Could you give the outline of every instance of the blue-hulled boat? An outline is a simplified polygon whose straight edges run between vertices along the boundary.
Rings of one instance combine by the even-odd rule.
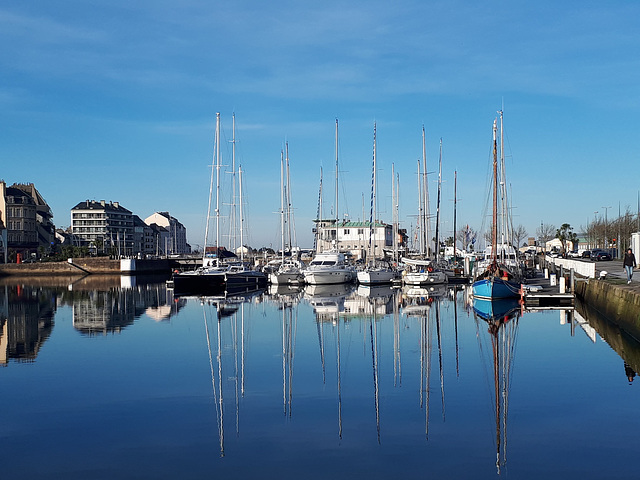
[[[507,196],[505,188],[506,182],[504,176],[504,154],[502,144],[500,149],[501,153],[500,178],[498,174],[497,138],[497,118],[493,124],[493,209],[491,235],[491,245],[485,252],[485,260],[476,263],[472,288],[474,297],[489,299],[516,298],[520,296],[522,275],[516,250],[511,243],[506,243],[511,237],[509,229],[508,213],[510,210],[506,200]],[[498,210],[499,200],[503,203]],[[502,111],[500,117],[502,131]],[[498,243],[499,233],[502,240]],[[499,184],[502,190],[498,191]]]

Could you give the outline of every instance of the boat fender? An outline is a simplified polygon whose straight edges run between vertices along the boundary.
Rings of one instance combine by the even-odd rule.
[[[429,273],[433,272],[433,267],[431,266],[429,266],[427,270],[428,270]]]

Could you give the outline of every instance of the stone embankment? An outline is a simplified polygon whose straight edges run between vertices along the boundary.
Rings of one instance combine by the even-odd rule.
[[[628,286],[625,282],[619,285],[617,280],[603,280],[590,279],[576,282],[576,294],[582,301],[635,338],[640,342],[640,289],[635,282]]]
[[[43,262],[16,264],[0,264],[0,276],[71,276],[93,274],[120,274],[120,260],[116,260],[102,257],[88,257],[86,258],[75,258],[65,262]]]

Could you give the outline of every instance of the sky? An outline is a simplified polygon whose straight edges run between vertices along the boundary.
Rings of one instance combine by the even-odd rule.
[[[143,219],[157,211],[167,211],[185,225],[189,242],[196,249],[204,244],[216,115],[221,113],[221,203],[230,204],[232,115],[236,116],[236,162],[243,169],[244,243],[256,248],[280,245],[280,157],[286,141],[289,147],[292,204],[298,245],[311,247],[313,222],[317,212],[322,169],[324,216],[332,218],[335,193],[335,121],[339,120],[339,216],[357,221],[369,217],[374,122],[377,130],[378,214],[381,221],[392,222],[392,164],[399,179],[399,226],[413,232],[417,211],[417,162],[422,156],[422,126],[425,130],[431,211],[435,214],[439,145],[442,138],[441,231],[451,237],[454,223],[454,175],[457,171],[456,222],[479,230],[484,223],[491,149],[491,127],[499,109],[504,111],[505,161],[514,219],[532,237],[541,223],[558,226],[568,222],[578,232],[592,220],[638,210],[640,133],[640,3],[624,1],[538,2],[413,1],[205,1],[35,0],[1,2],[0,11],[0,178],[8,183],[34,183],[53,211],[56,227],[68,227],[72,207],[85,200],[116,201]]]

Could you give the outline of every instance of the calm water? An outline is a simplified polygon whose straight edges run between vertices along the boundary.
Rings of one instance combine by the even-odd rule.
[[[510,313],[505,324],[494,327],[475,313],[463,290],[435,290],[427,302],[423,292],[337,288],[273,292],[229,298],[174,298],[161,283],[92,277],[79,281],[56,280],[58,285],[0,285],[0,442],[2,478],[110,479],[115,478],[518,478],[639,478],[635,461],[638,450],[640,380],[629,382],[630,371],[640,369],[640,346],[610,324],[580,309],[577,314],[555,311]]]

